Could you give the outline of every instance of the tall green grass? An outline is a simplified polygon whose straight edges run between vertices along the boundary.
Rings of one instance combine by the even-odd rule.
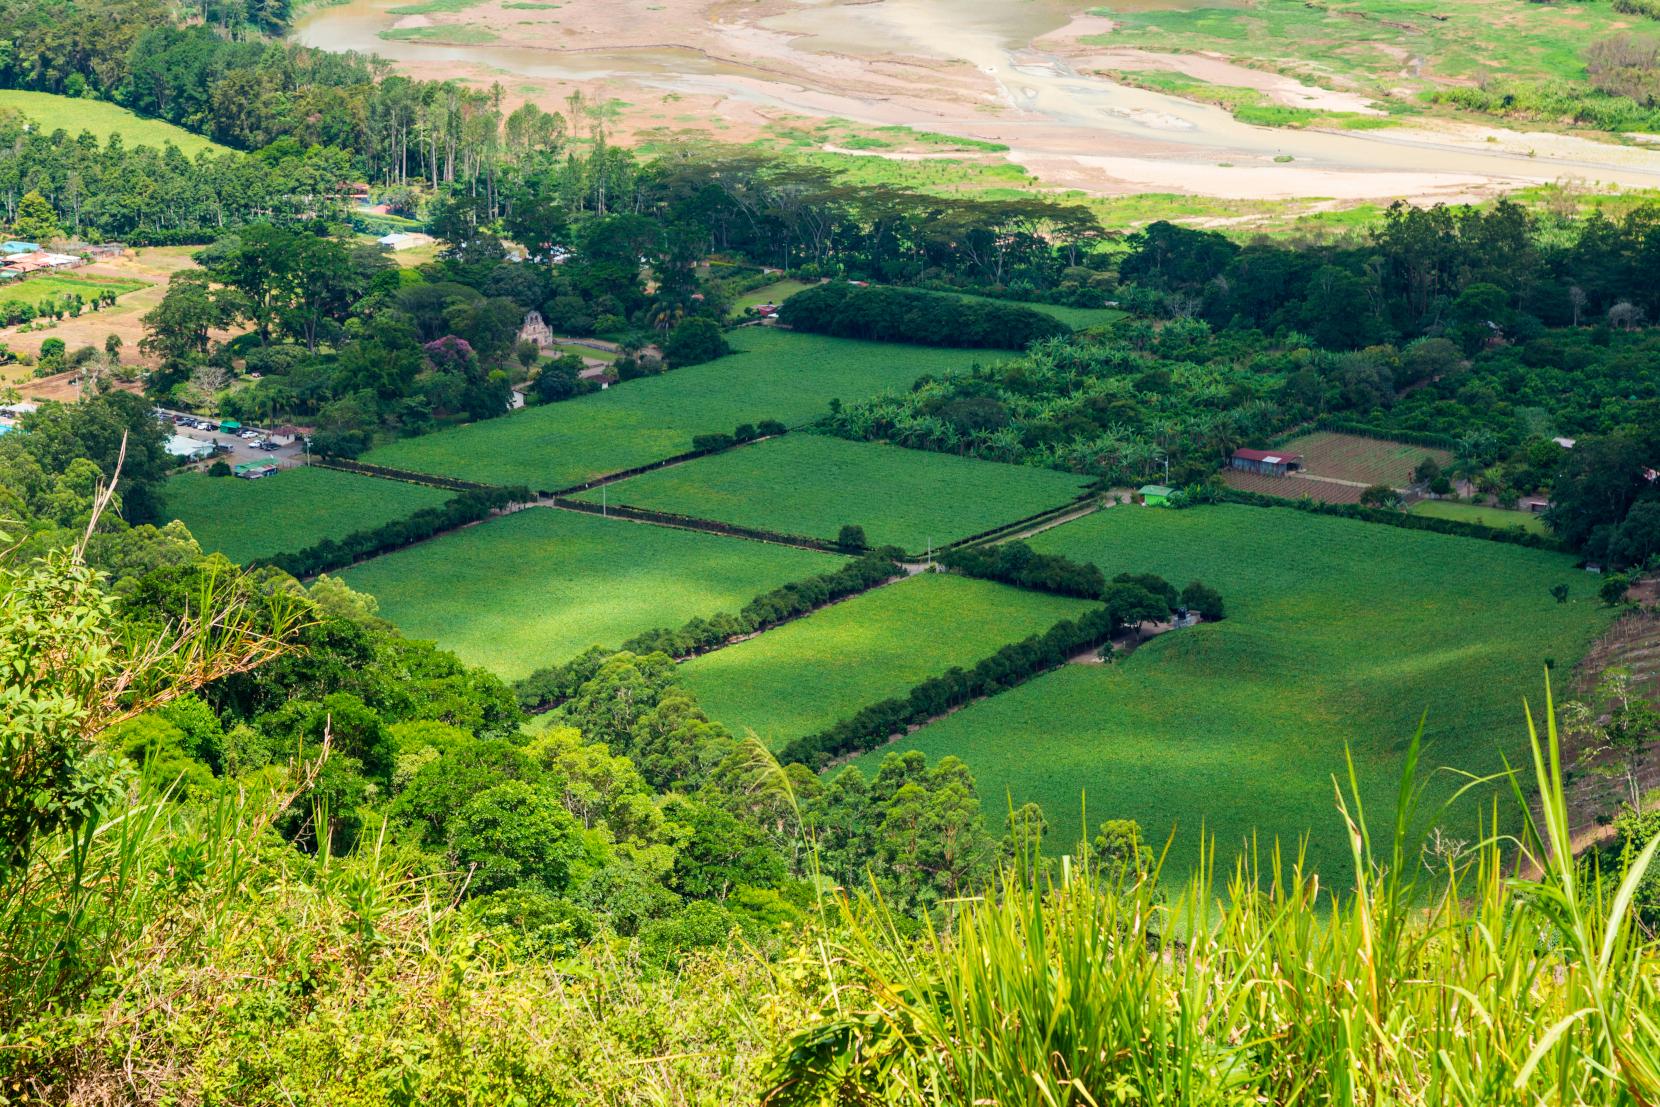
[[[828,996],[823,1018],[791,1040],[775,1067],[769,1104],[916,1102],[969,1105],[1244,1104],[1640,1104],[1660,1098],[1660,1008],[1655,995],[1656,945],[1632,912],[1632,899],[1660,841],[1650,843],[1615,883],[1573,859],[1554,714],[1547,694],[1544,737],[1529,719],[1535,810],[1512,777],[1526,830],[1510,841],[1489,834],[1490,816],[1468,845],[1421,832],[1437,820],[1425,806],[1414,739],[1393,811],[1378,824],[1363,810],[1352,772],[1335,797],[1354,865],[1347,886],[1326,889],[1278,851],[1248,852],[1224,868],[1207,856],[1182,886],[1160,887],[1157,864],[1115,870],[1086,855],[1067,859],[1052,876],[1032,878],[1030,863],[1012,865],[995,892],[959,905],[954,918],[916,942],[878,900],[848,901],[842,911],[843,934],[821,940]]]

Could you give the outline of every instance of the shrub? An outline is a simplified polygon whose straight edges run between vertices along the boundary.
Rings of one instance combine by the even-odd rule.
[[[232,475],[231,467],[222,459],[214,461],[209,467],[206,474],[211,477],[228,477]]]
[[[669,363],[676,368],[707,362],[731,352],[718,323],[706,317],[698,316],[687,319],[675,328],[663,345],[664,354]]]
[[[865,549],[868,545],[865,533],[861,526],[848,524],[839,528],[836,544],[839,548],[850,552],[854,552]]]

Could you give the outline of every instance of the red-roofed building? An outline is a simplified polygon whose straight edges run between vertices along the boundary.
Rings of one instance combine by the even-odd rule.
[[[1233,454],[1230,461],[1231,468],[1273,476],[1283,476],[1303,469],[1304,455],[1279,451],[1239,448]]]

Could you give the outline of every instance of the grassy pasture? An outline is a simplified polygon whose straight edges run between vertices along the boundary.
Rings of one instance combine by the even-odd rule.
[[[1332,813],[1332,779],[1349,745],[1368,804],[1386,809],[1397,781],[1401,751],[1427,709],[1425,766],[1494,772],[1504,752],[1515,763],[1523,740],[1522,696],[1536,697],[1546,658],[1564,674],[1609,617],[1595,599],[1596,581],[1555,553],[1283,510],[1223,505],[1176,511],[1109,509],[1034,537],[1034,548],[1095,562],[1106,571],[1152,570],[1180,585],[1199,578],[1223,591],[1228,620],[1155,638],[1118,665],[1066,667],[923,728],[899,746],[959,755],[974,769],[995,821],[1009,792],[1015,802],[1040,801],[1052,822],[1057,849],[1074,840],[1085,800],[1091,825],[1113,817],[1134,817],[1158,840],[1178,828],[1177,868],[1189,864],[1201,825],[1227,853],[1257,830],[1264,850],[1276,836],[1288,851],[1309,831],[1309,856],[1328,881],[1347,875],[1347,847]],[[1572,588],[1570,602],[1557,605],[1548,590],[1559,582]],[[1434,787],[1447,796],[1455,778],[1439,772]]]
[[[716,432],[730,433],[738,423],[775,419],[794,426],[822,415],[832,397],[850,402],[888,389],[905,387],[924,374],[959,370],[1000,356],[982,351],[946,350],[790,333],[772,328],[742,328],[729,338],[736,352],[712,362],[626,383],[563,403],[526,409],[505,417],[390,443],[369,453],[364,461],[493,484],[524,484],[543,491],[562,488],[691,450],[694,435]]]
[[[49,298],[64,303],[71,294],[78,294],[86,301],[90,301],[99,293],[106,290],[113,291],[119,296],[147,287],[147,281],[80,277],[58,274],[44,274],[26,279],[17,279],[0,286],[0,305],[21,304],[39,305]]]
[[[340,574],[352,587],[377,596],[381,612],[413,637],[434,639],[470,663],[486,667],[507,679],[518,679],[540,666],[561,662],[594,644],[614,646],[645,630],[740,608],[750,598],[787,582],[831,571],[840,558],[798,549],[552,509],[532,508],[465,528],[373,560]]]
[[[1304,455],[1306,471],[1313,474],[1366,483],[1402,487],[1410,482],[1414,470],[1424,458],[1432,458],[1444,468],[1454,459],[1448,450],[1334,432],[1315,432],[1286,442],[1278,449]]]
[[[1030,301],[1020,301],[999,299],[998,302],[1024,307],[1056,319],[1075,329],[1106,325],[1126,317],[1127,312],[1113,308],[1083,308]],[[982,300],[986,298],[966,293],[939,292],[938,295],[946,295],[963,300]]]
[[[1116,25],[1110,34],[1085,37],[1084,42],[1096,45],[1190,52],[1210,51],[1254,67],[1330,84],[1334,78],[1380,94],[1393,87],[1430,87],[1495,78],[1578,80],[1584,77],[1583,51],[1591,42],[1620,29],[1642,28],[1642,18],[1621,15],[1608,6],[1577,3],[1539,5],[1520,0],[1356,0],[1346,3],[1311,5],[1298,0],[1251,0],[1240,4],[1204,1],[1175,10],[1120,10],[1110,5],[1094,11],[1111,16]],[[1408,69],[1408,58],[1422,61]]]
[[[924,574],[870,591],[747,640],[688,661],[682,668],[685,681],[707,713],[739,735],[751,729],[772,748],[829,725],[867,705],[905,692],[922,680],[957,666],[969,666],[1000,648],[1090,609],[1090,603],[952,575]]]
[[[162,120],[148,119],[110,102],[30,91],[0,90],[0,111],[13,110],[30,119],[48,132],[61,129],[72,135],[89,132],[101,141],[118,132],[128,147],[143,145],[159,149],[170,142],[188,157],[194,158],[198,152],[227,153],[229,149]]]
[[[1535,513],[1447,500],[1421,500],[1411,506],[1410,513],[1502,528],[1518,526],[1529,532],[1544,535],[1549,533],[1541,516]]]
[[[798,433],[655,471],[609,486],[604,492],[608,502],[709,519],[793,535],[833,540],[843,524],[862,525],[872,546],[896,545],[914,554],[1061,505],[1080,493],[1090,481],[1077,475],[803,433]],[[600,502],[599,490],[582,494],[579,498]]]
[[[239,562],[304,549],[325,538],[337,538],[412,515],[415,511],[447,502],[451,494],[439,489],[317,467],[286,469],[273,476],[256,480],[209,476],[193,472],[176,475],[166,485],[167,512],[185,523],[204,550],[216,550]]]
[[[793,279],[783,279],[746,293],[736,298],[729,314],[734,317],[742,315],[747,308],[769,303],[780,304],[794,294],[814,286],[815,282],[806,282]]]

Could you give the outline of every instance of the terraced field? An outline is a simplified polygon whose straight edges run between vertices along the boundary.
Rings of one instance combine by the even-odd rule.
[[[752,730],[772,748],[827,726],[869,704],[904,693],[920,681],[956,666],[968,667],[1005,644],[1045,630],[1094,606],[1087,602],[1020,590],[996,583],[943,574],[925,574],[867,592],[746,641],[698,657],[681,666],[684,679],[707,713],[739,735]]]
[[[708,363],[622,384],[563,403],[523,410],[508,416],[391,443],[367,454],[367,462],[498,485],[526,485],[541,491],[558,490],[689,451],[696,434],[729,433],[739,424],[774,419],[795,426],[823,415],[833,398],[849,402],[893,388],[905,388],[922,375],[963,369],[998,357],[984,351],[935,349],[792,333],[773,328],[750,327],[729,336],[736,353]]]
[[[593,644],[614,646],[642,631],[741,608],[752,597],[785,583],[831,571],[841,558],[800,549],[545,508],[533,508],[465,528],[373,560],[339,574],[349,585],[377,596],[381,612],[412,637],[433,639],[465,660],[511,679],[567,659]]]
[[[1333,830],[1331,773],[1349,746],[1368,801],[1385,806],[1397,782],[1400,753],[1426,710],[1427,764],[1488,773],[1519,753],[1523,696],[1539,702],[1547,661],[1564,673],[1610,618],[1595,598],[1596,583],[1563,555],[1285,510],[1223,505],[1171,511],[1109,509],[1036,536],[1034,548],[1099,563],[1106,572],[1152,570],[1180,585],[1197,578],[1222,590],[1230,610],[1227,621],[1161,635],[1115,666],[1069,666],[925,727],[897,746],[967,759],[985,796],[1042,802],[1060,848],[1075,839],[1086,799],[1090,824],[1112,817],[1135,817],[1156,837],[1179,831],[1178,868],[1191,861],[1201,827],[1228,850],[1258,831],[1263,849],[1276,837],[1288,851],[1309,831],[1308,857],[1330,881],[1346,875],[1346,843]],[[1467,804],[1454,820],[1453,834],[1472,837],[1472,808]],[[1570,587],[1571,601],[1557,605],[1548,590],[1557,583]],[[1456,778],[1442,772],[1434,793],[1448,796]],[[863,760],[872,768],[883,750]]]
[[[173,476],[166,485],[167,512],[185,523],[205,551],[218,551],[239,562],[302,550],[326,538],[339,538],[356,531],[370,529],[446,502],[453,495],[445,490],[312,466],[283,470],[274,476],[251,481],[229,477],[211,477],[195,472]]]
[[[895,545],[915,554],[1067,503],[1089,486],[1089,479],[1058,472],[803,433],[798,433],[647,473],[606,487],[606,502],[719,521],[784,534],[834,540],[842,524],[860,525],[872,546]],[[577,497],[599,503],[602,494],[596,489]]]

